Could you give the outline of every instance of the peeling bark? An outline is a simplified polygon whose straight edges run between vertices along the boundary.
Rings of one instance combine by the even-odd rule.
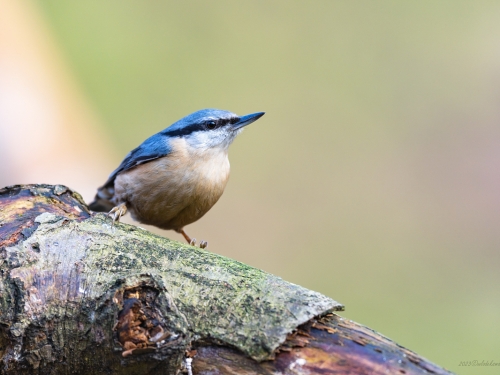
[[[118,223],[114,227],[105,215],[91,213],[79,195],[64,186],[31,185],[8,187],[0,190],[0,352],[2,374],[175,374],[186,370],[184,358],[191,357],[194,374],[318,374],[369,374],[396,373],[400,374],[449,373],[373,331],[335,315],[343,306],[329,298],[233,260],[161,237],[134,226]]]
[[[327,314],[322,317],[313,319],[295,330],[280,347],[274,359],[259,363],[250,359],[234,349],[218,346],[203,346],[197,349],[197,354],[192,364],[198,375],[226,375],[238,373],[247,375],[294,374],[330,374],[345,375],[349,374],[368,375],[396,374],[400,375],[433,374],[450,374],[449,372],[429,362],[421,357],[362,325],[344,319],[335,314]]]

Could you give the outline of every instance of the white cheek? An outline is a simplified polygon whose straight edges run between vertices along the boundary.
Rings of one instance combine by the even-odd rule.
[[[223,130],[218,130],[216,131],[202,132],[198,132],[190,136],[187,140],[190,146],[194,148],[202,149],[215,148],[222,148],[226,149],[230,145],[234,138],[233,134],[228,134],[228,132]]]

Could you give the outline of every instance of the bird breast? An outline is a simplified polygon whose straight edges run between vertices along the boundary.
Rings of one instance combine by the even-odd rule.
[[[115,181],[115,192],[113,201],[116,205],[125,202],[134,219],[140,222],[153,225],[165,229],[179,229],[199,219],[215,204],[222,194],[228,180],[230,167],[226,150],[215,148],[203,150],[192,148],[181,138],[171,142],[172,152],[167,156],[145,163],[119,174]]]

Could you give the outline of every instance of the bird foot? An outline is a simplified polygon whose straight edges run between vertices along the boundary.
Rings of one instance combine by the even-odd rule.
[[[205,249],[208,245],[208,242],[202,240],[199,245],[199,246],[201,249]],[[196,246],[196,239],[194,238],[188,243],[192,246]]]
[[[196,239],[189,236],[187,234],[182,228],[178,229],[175,229],[175,231],[183,235],[184,239],[185,238],[189,245],[194,246],[196,246]],[[199,245],[200,249],[204,249],[208,246],[208,242],[206,241],[201,241]]]
[[[113,220],[112,223],[113,226],[115,222],[119,222],[120,218],[126,214],[127,212],[127,208],[125,203],[121,203],[121,204],[113,208],[108,214]]]

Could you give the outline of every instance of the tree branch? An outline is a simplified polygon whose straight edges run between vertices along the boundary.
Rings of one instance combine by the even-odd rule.
[[[179,370],[186,371],[185,357],[193,357],[192,367],[195,374],[269,374],[273,373],[294,374],[329,373],[381,374],[389,372],[402,374],[449,373],[373,331],[335,315],[343,306],[329,298],[233,260],[161,237],[134,226],[119,223],[114,226],[104,214],[91,214],[78,194],[63,186],[31,185],[8,187],[0,190],[0,250],[2,256],[0,282],[0,356],[5,374],[105,374],[176,374]]]

